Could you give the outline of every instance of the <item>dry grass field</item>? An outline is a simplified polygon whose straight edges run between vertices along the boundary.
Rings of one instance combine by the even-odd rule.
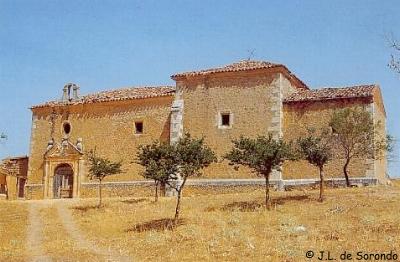
[[[155,204],[151,198],[115,198],[105,199],[105,206],[100,209],[95,207],[96,199],[50,201],[40,204],[39,216],[43,223],[41,247],[37,247],[48,261],[296,261],[318,261],[316,257],[310,260],[305,255],[308,250],[313,250],[318,257],[320,251],[331,251],[331,257],[339,259],[339,255],[345,251],[356,256],[356,252],[386,252],[393,251],[400,255],[400,184],[398,180],[393,186],[388,187],[380,186],[328,189],[326,202],[322,203],[317,202],[318,190],[296,190],[285,192],[272,192],[273,210],[267,211],[262,206],[264,193],[263,189],[244,192],[214,195],[198,195],[188,196],[183,199],[182,219],[176,228],[171,228],[169,219],[173,217],[175,201],[173,198],[162,198]],[[32,251],[26,248],[27,235],[32,235],[28,227],[28,207],[34,201],[18,202],[0,202],[0,242],[0,261],[32,261]]]
[[[21,202],[11,201],[1,201],[0,204],[0,261],[25,261],[27,257],[26,250],[26,238],[28,218],[28,212],[25,204]]]

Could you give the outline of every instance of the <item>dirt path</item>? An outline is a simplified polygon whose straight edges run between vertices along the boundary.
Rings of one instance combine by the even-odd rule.
[[[65,229],[71,237],[77,244],[80,248],[85,249],[94,253],[99,256],[104,257],[104,261],[133,261],[126,256],[122,256],[118,253],[112,250],[104,250],[98,247],[86,239],[81,233],[78,227],[74,221],[71,212],[66,204],[62,202],[59,202],[56,204],[59,216],[59,217]]]
[[[56,248],[45,249],[45,241],[53,240],[54,237],[44,235],[44,231],[51,232],[57,231],[57,226],[62,226],[62,229],[66,231],[65,241],[73,243],[74,249],[70,258],[65,258],[69,261],[73,257],[79,257],[81,252],[88,252],[99,258],[94,261],[120,262],[119,261],[127,262],[133,260],[118,253],[112,250],[104,250],[86,239],[74,221],[71,211],[69,208],[73,202],[68,200],[42,200],[40,201],[30,201],[28,204],[29,208],[29,222],[27,230],[27,250],[31,258],[30,262],[49,262],[54,261],[47,252],[57,256],[57,250],[52,250]],[[47,218],[40,212],[53,209],[55,208],[57,215],[52,218]],[[55,220],[47,223],[48,219]]]
[[[43,230],[44,226],[40,214],[40,210],[46,207],[46,205],[41,203],[35,202],[31,202],[29,205],[29,222],[27,232],[27,248],[29,253],[32,257],[31,261],[36,262],[42,262],[52,261],[51,258],[45,255],[42,247],[43,237]]]

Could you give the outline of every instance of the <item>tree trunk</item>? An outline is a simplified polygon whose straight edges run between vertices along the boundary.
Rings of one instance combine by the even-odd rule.
[[[184,178],[183,182],[179,188],[180,189],[176,192],[178,193],[177,198],[177,202],[175,214],[174,219],[174,221],[175,225],[178,221],[180,212],[181,196],[182,191],[186,181],[186,178]]]
[[[155,202],[159,201],[158,200],[158,183],[159,182],[155,181]]]
[[[344,175],[346,180],[346,186],[348,187],[352,186],[350,184],[348,173],[348,170],[347,170],[350,160],[350,158],[347,158],[345,164],[343,168]]]
[[[177,201],[176,209],[174,218],[174,222],[177,223],[177,221],[179,218],[180,211],[181,195],[181,190],[178,190]]]
[[[102,205],[102,179],[100,179],[99,182],[99,189],[98,187],[99,191],[99,202],[98,207],[101,207]]]
[[[160,184],[160,191],[159,195],[163,197],[165,197],[166,193],[166,184],[162,182]]]
[[[265,205],[266,209],[270,210],[270,203],[269,188],[270,188],[269,183],[270,174],[271,172],[266,173],[268,174],[264,174],[265,180]]]
[[[322,202],[323,202],[324,198],[324,175],[323,166],[321,166],[320,168],[319,166],[320,176],[320,192],[319,201]]]

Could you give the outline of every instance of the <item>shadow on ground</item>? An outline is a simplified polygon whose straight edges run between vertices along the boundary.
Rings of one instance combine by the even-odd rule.
[[[271,202],[274,206],[274,204],[281,205],[285,204],[287,202],[305,201],[307,200],[307,201],[311,200],[310,196],[308,195],[296,195],[292,196],[284,196],[280,197],[272,198]]]
[[[258,211],[264,209],[265,205],[265,204],[264,200],[257,200],[253,201],[236,201],[225,205],[221,207],[209,207],[205,209],[205,211],[210,212],[219,210],[222,211],[232,211],[249,212],[253,212]],[[282,205],[286,203],[286,202],[301,201],[310,200],[310,197],[307,195],[302,195],[298,196],[286,196],[274,198],[271,199],[271,206]]]
[[[99,207],[96,203],[96,205],[92,205],[78,206],[71,207],[71,209],[72,209],[83,212],[88,212],[90,210],[100,209],[103,207]]]
[[[173,230],[178,227],[185,224],[185,220],[181,219],[180,219],[175,223],[173,219],[167,218],[163,218],[165,219],[161,219],[153,220],[143,223],[135,225],[134,227],[126,230],[126,232],[136,232],[155,231]]]
[[[137,199],[129,199],[123,200],[120,202],[127,204],[135,204],[143,202],[147,202],[148,200],[145,198],[141,198]]]

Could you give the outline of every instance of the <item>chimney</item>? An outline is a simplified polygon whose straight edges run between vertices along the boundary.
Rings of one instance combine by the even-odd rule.
[[[62,101],[64,102],[69,100],[68,89],[69,91],[69,84],[68,84],[64,86],[63,91]]]
[[[73,86],[73,98],[71,99],[75,100],[79,99],[79,93],[78,95],[79,90],[79,86],[75,84],[71,85]]]

